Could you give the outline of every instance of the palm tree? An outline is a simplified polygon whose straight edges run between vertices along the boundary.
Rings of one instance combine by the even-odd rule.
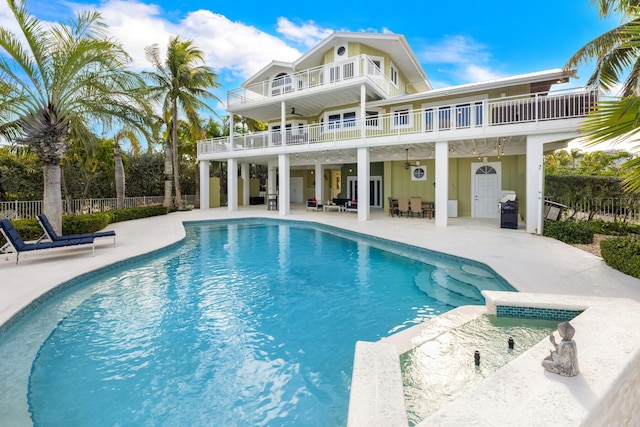
[[[125,181],[125,174],[121,151],[121,142],[127,140],[128,140],[135,155],[140,151],[140,141],[138,137],[138,133],[135,128],[124,127],[118,130],[113,136],[113,149],[114,171],[116,195],[116,209],[124,209],[125,190],[126,186]]]
[[[155,44],[147,47],[145,51],[148,59],[155,68],[156,72],[144,72],[145,76],[151,81],[151,94],[153,98],[161,102],[163,112],[170,116],[170,121],[167,125],[171,135],[171,148],[166,147],[165,152],[168,156],[169,150],[173,158],[171,175],[173,179],[177,209],[183,209],[183,203],[179,181],[178,140],[178,116],[181,111],[193,126],[198,127],[200,122],[197,112],[201,109],[214,111],[205,101],[212,100],[220,101],[208,90],[219,86],[216,81],[217,75],[210,67],[198,64],[204,63],[204,53],[195,46],[191,40],[181,40],[178,36],[170,37],[165,60],[161,58],[159,46]],[[165,205],[168,198],[165,193]]]
[[[108,36],[106,26],[96,11],[82,11],[66,25],[59,24],[47,25],[29,13],[24,2],[20,0],[7,0],[19,31],[16,35],[5,27],[0,27],[0,46],[5,52],[0,57],[0,74],[4,83],[0,92],[0,107],[4,120],[1,131],[4,136],[16,131],[20,136],[15,142],[27,145],[35,152],[44,165],[44,183],[43,211],[49,218],[57,232],[62,232],[61,164],[72,141],[87,141],[94,137],[92,130],[98,120],[107,127],[118,122],[126,122],[143,129],[148,110],[142,97],[144,81],[124,68],[130,59],[119,43]]]
[[[593,0],[599,9],[600,16],[605,17],[615,14],[620,15],[626,22],[589,42],[571,57],[564,68],[571,68],[583,62],[596,58],[596,69],[587,83],[592,84],[598,83],[605,89],[610,90],[624,78],[620,99],[600,100],[586,118],[581,129],[586,145],[591,146],[604,142],[616,144],[627,141],[634,141],[638,149],[637,139],[640,128],[640,58],[640,0]],[[640,159],[636,158],[625,164],[626,173],[623,185],[631,191],[640,192]]]

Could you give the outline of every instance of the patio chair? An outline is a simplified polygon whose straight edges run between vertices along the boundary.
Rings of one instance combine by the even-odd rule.
[[[391,197],[388,197],[389,207],[389,215],[392,217],[396,215],[399,215],[398,208],[398,200]]]
[[[308,199],[307,201],[307,205],[306,209],[307,211],[311,210],[313,211],[317,211],[323,208],[322,204],[320,204],[318,203],[316,198],[315,197],[311,199]]]
[[[424,210],[422,206],[422,199],[419,197],[411,197],[410,200],[410,213],[412,217],[414,214],[424,218]]]
[[[38,214],[37,219],[39,224],[43,230],[44,234],[38,241],[45,239],[53,242],[57,241],[82,238],[94,238],[113,237],[114,248],[116,244],[116,233],[112,230],[100,231],[100,232],[60,236],[56,233],[45,214]]]
[[[345,211],[348,212],[357,213],[358,211],[357,200],[355,200],[348,202],[345,206]]]
[[[409,204],[409,199],[405,198],[401,198],[399,199],[398,200],[398,214],[401,218],[404,213],[405,213],[408,217],[410,213]]]
[[[11,222],[7,219],[0,220],[0,231],[8,243],[3,247],[3,251],[7,253],[11,252],[16,254],[16,263],[18,265],[20,253],[41,250],[66,248],[84,245],[91,245],[92,249],[92,256],[95,255],[94,237],[77,238],[47,242],[27,243],[24,242]]]

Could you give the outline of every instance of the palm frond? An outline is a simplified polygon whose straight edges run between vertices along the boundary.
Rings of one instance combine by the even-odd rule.
[[[601,143],[606,141],[615,144],[625,141],[633,140],[640,132],[640,97],[628,97],[617,100],[609,100],[599,101],[591,112],[586,117],[581,127],[582,137],[589,146]]]

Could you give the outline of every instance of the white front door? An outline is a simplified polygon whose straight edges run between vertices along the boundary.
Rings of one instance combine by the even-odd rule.
[[[498,203],[500,195],[499,190],[499,184],[501,180],[501,163],[474,163],[472,166],[472,216],[478,218],[498,218]]]
[[[303,177],[290,177],[290,203],[303,203]]]

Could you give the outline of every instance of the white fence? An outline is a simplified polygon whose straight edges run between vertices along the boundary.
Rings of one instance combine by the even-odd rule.
[[[42,213],[42,201],[11,201],[9,202],[0,202],[0,219],[8,218],[13,220],[35,218],[38,214]],[[66,200],[63,200],[63,208],[65,214],[97,213],[116,209],[116,198],[97,199],[89,198],[87,199],[73,199],[69,205]],[[164,200],[164,196],[145,196],[141,197],[125,197],[125,208],[131,208],[149,205],[161,205]],[[195,195],[187,195],[182,197],[186,206],[193,206],[195,203]]]

